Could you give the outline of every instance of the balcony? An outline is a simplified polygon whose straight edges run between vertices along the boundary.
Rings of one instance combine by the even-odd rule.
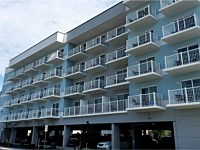
[[[129,8],[132,9],[134,9],[144,4],[149,1],[151,0],[123,0],[123,4]]]
[[[79,64],[74,66],[73,66],[69,68],[67,68],[65,76],[66,77],[70,79],[77,79],[82,78],[86,76],[86,73],[83,72],[84,68],[84,65]]]
[[[120,26],[122,27],[119,27],[111,31],[110,30],[107,34],[107,38],[108,37],[106,42],[109,44],[114,45],[124,42],[127,40],[127,36],[128,32],[126,28],[124,26]]]
[[[31,92],[30,97],[30,102],[42,103],[48,100],[43,98],[44,96],[43,91],[38,91],[36,92]]]
[[[62,50],[58,50],[54,52],[49,55],[47,60],[47,64],[50,64],[57,65],[63,62],[64,60],[64,51]]]
[[[15,73],[15,71],[11,71],[13,72],[8,73],[7,77],[7,81],[11,81],[15,82],[19,80],[19,78],[16,78]]]
[[[197,37],[200,35],[200,21],[196,14],[194,14],[192,15],[187,17],[183,17],[183,18],[169,24],[162,27],[163,33],[163,37],[161,39],[167,43],[172,45],[187,40]]]
[[[18,78],[23,78],[27,76],[28,74],[25,73],[24,67],[21,68],[16,70],[15,73],[15,77]]]
[[[185,0],[160,0],[161,7],[160,12],[166,16],[174,16],[181,13],[182,12],[191,8],[195,6],[199,5],[200,1],[198,0],[193,0],[189,1]]]
[[[124,79],[127,77],[127,73],[125,71],[124,73],[113,75],[115,76],[106,77],[106,84],[105,88],[114,88],[114,90],[124,89],[128,89],[129,85],[129,82]]]
[[[161,78],[160,64],[153,61],[148,61],[150,62],[147,62],[139,64],[129,67],[128,68],[127,76],[126,80],[136,82],[141,82],[155,80]]]
[[[48,57],[46,56],[47,57],[43,57],[35,61],[35,69],[39,70],[43,70],[41,71],[48,69],[50,66],[50,64],[47,64]]]
[[[81,85],[76,85],[68,87],[65,89],[64,97],[73,98],[77,98],[85,96],[86,95],[82,93],[83,91],[83,86]]]
[[[170,103],[166,106],[168,107],[172,107],[176,109],[187,109],[196,108],[200,108],[200,88],[198,85],[197,87],[183,88],[182,89],[168,90],[169,102]]]
[[[39,71],[35,69],[35,63],[33,63],[35,62],[31,63],[25,66],[24,72],[27,74],[30,74],[31,75]]]
[[[62,78],[62,70],[60,69],[55,68],[55,69],[50,70],[46,72],[45,77],[44,81],[45,79],[45,81],[49,81],[53,83],[57,82],[62,80],[63,76]]]
[[[86,48],[85,51],[91,54],[97,54],[101,53],[107,49],[106,41],[107,39],[106,40],[106,35],[102,35],[102,36],[96,38],[91,40],[92,41],[88,41],[86,44]]]
[[[85,67],[84,71],[88,73],[92,73],[95,74],[96,73],[105,71],[107,68],[105,65],[105,58],[97,57],[99,58],[95,58],[86,62],[85,65]]]
[[[106,59],[107,57],[107,59],[105,64],[109,66],[116,67],[123,66],[127,66],[128,64],[128,54],[125,52],[126,48],[127,47],[124,47],[120,48],[115,51],[108,54],[107,55]]]
[[[92,94],[97,94],[106,92],[105,88],[104,90],[105,81],[100,79],[96,80],[95,80],[87,82],[84,83],[84,89],[83,93]]]
[[[129,40],[127,40],[127,47],[125,52],[127,52],[127,53],[132,55],[135,56],[148,53],[156,50],[159,49],[160,46],[158,44],[158,37],[154,34],[150,32],[145,33],[144,35],[140,36],[136,36],[136,37]]]
[[[168,56],[165,56],[165,64],[166,68],[162,71],[164,71],[168,73],[173,75],[177,75],[187,73],[196,71],[200,70],[200,50],[198,47],[197,49],[191,50],[184,52],[183,52]]]
[[[29,104],[33,104],[33,102],[31,102],[31,97],[28,93],[28,95],[21,95],[19,101],[20,99],[20,105],[23,104],[28,105]]]
[[[19,97],[17,97],[4,101],[3,106],[5,108],[9,108],[14,107],[18,105],[20,105],[20,101]]]
[[[45,79],[45,74],[39,74],[33,77],[33,84],[32,82],[33,85],[42,87],[47,85],[49,82],[43,79]]]
[[[11,86],[10,86],[6,89],[5,90],[5,94],[16,94],[16,92],[14,90],[15,86],[13,85]]]
[[[28,118],[28,112],[20,112],[22,113],[17,113],[17,116],[16,121],[26,121]]]
[[[137,31],[141,29],[151,25],[157,22],[156,14],[156,10],[155,10],[149,5],[145,7],[130,14],[126,17],[126,24],[125,26],[129,29],[135,31]]]
[[[35,120],[39,119],[39,118],[41,114],[42,113],[38,113],[41,111],[37,110],[32,110],[34,111],[29,111],[28,116],[28,120]]]
[[[41,116],[40,114],[39,118],[44,119],[56,119],[60,118],[60,112],[58,108],[45,108],[47,109],[42,109],[41,112]]]
[[[128,99],[128,106],[127,110],[131,110],[139,112],[146,112],[161,111],[165,110],[164,103],[163,98],[162,100],[162,95],[157,93],[149,93],[147,94],[141,94],[133,96],[129,96]]]
[[[22,81],[22,87],[21,88],[25,90],[31,90],[37,87],[36,85],[33,85],[33,78],[28,78]]]
[[[13,89],[12,93],[14,94],[15,93],[27,91],[25,90],[27,89],[23,89],[22,86],[22,82],[17,82],[13,87]]]
[[[116,114],[117,113],[126,113],[127,100],[120,100],[110,101],[110,98],[108,97],[104,97],[103,95],[102,99],[103,101],[102,103],[90,104],[80,106],[66,107],[64,110],[64,114],[63,116],[64,118],[69,117],[83,116],[98,115]]]
[[[46,99],[53,100],[57,100],[61,98],[61,90],[58,88],[49,88],[51,89],[44,90],[43,93],[43,98]]]
[[[87,44],[83,44],[81,45],[80,45],[74,48],[67,51],[67,59],[72,61],[76,61],[81,60],[87,56],[86,51],[85,53],[86,45]]]

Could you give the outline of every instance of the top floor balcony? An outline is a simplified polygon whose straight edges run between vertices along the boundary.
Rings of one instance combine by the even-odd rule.
[[[127,76],[126,80],[132,81],[135,82],[141,82],[153,80],[158,79],[162,76],[161,74],[160,65],[159,63],[152,61],[147,61],[149,62],[141,63],[140,63],[136,65],[128,67],[127,72]]]
[[[62,49],[63,50],[58,50],[54,52],[49,55],[48,56],[47,62],[48,64],[52,64],[57,65],[63,62],[64,60],[64,50]]]
[[[7,81],[13,81],[14,82],[19,80],[20,79],[15,76],[15,71],[12,71],[8,73],[7,76]]]
[[[176,109],[187,109],[196,108],[200,108],[200,88],[198,85],[197,87],[193,87],[177,89],[173,90],[168,90],[169,104],[168,103],[167,107],[172,107]]]
[[[39,71],[35,69],[35,62],[33,62],[25,66],[24,72],[27,74],[30,74],[31,75]]]
[[[91,54],[98,54],[106,50],[107,48],[106,42],[107,38],[106,35],[101,35],[103,36],[100,36],[87,42],[86,44],[86,48],[85,51]]]
[[[123,4],[129,8],[132,9],[134,9],[144,4],[149,1],[151,0],[123,0]]]
[[[156,14],[156,10],[155,10],[150,6],[152,5],[149,5],[145,6],[145,7],[134,12],[129,14],[128,15],[126,18],[126,27],[131,30],[136,31],[137,31],[142,28],[144,28],[153,24],[157,22]]]
[[[141,112],[157,111],[161,111],[165,110],[164,102],[161,94],[155,93],[156,92],[152,93],[142,94],[131,96],[128,97],[128,106],[127,110],[131,110]]]
[[[173,16],[178,14],[193,7],[198,5],[200,2],[199,0],[190,0],[192,1],[186,0],[160,0],[160,3],[161,7],[160,12],[166,16]]]
[[[95,58],[86,62],[85,64],[85,68],[84,71],[88,73],[94,73],[92,74],[105,71],[107,68],[105,65],[105,57],[98,57],[96,58]]]
[[[166,72],[173,75],[177,75],[190,72],[198,71],[200,68],[200,49],[198,48],[196,49],[195,49],[183,52],[178,53],[173,55],[167,56],[165,56],[165,66],[166,66],[164,70]]]
[[[120,48],[119,48],[115,51],[108,54],[107,55],[106,59],[107,59],[105,64],[109,66],[116,67],[123,66],[127,66],[128,64],[128,54],[124,51],[126,51],[126,47],[122,47]]]
[[[43,80],[48,81],[49,81],[53,83],[57,82],[61,80],[62,80],[63,77],[62,76],[63,74],[61,69],[56,68],[51,70],[50,70],[45,73],[45,79]]]
[[[20,68],[15,71],[15,77],[18,78],[23,78],[27,76],[27,73],[26,75],[24,67]]]
[[[189,16],[181,18],[177,20],[176,21],[162,27],[163,33],[163,37],[161,39],[167,43],[172,45],[186,40],[194,38],[200,35],[200,21],[197,15],[195,14]]]
[[[129,82],[124,79],[127,77],[127,72],[123,72],[123,73],[118,74],[108,77],[106,77],[106,84],[105,88],[114,88],[114,90],[124,89],[128,89],[129,83]]]
[[[107,33],[107,41],[105,41],[109,44],[115,45],[126,41],[127,40],[127,36],[128,32],[126,28],[127,27],[122,26],[117,28],[113,30],[112,30]]]
[[[44,57],[43,57],[35,61],[35,69],[40,70],[45,70],[50,67],[50,64],[47,64],[48,56]]]
[[[101,79],[96,79],[98,80],[94,80],[87,82],[84,83],[84,88],[83,93],[87,93],[96,94],[106,92],[105,88],[104,90],[105,82],[105,81]]]
[[[77,79],[82,78],[86,76],[86,73],[84,72],[83,71],[85,67],[83,64],[80,64],[73,66],[69,68],[68,67],[65,74],[65,78],[66,77],[70,79]]]
[[[137,36],[131,39],[127,40],[126,49],[125,53],[126,51],[127,53],[132,55],[135,56],[151,52],[157,50],[160,46],[158,44],[158,38],[155,34],[150,31],[149,31],[144,34],[139,36]]]
[[[86,57],[87,55],[85,51],[86,49],[86,43],[81,45],[80,45],[74,48],[67,51],[67,59],[73,61],[77,61],[82,59]]]

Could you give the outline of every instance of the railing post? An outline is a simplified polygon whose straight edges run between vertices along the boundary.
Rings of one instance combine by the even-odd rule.
[[[141,73],[141,70],[140,65],[142,64],[138,63],[138,75],[142,74]]]
[[[156,105],[156,93],[154,91],[153,93],[154,105],[155,107]]]
[[[142,94],[140,94],[140,107],[142,107]]]
[[[185,93],[186,103],[188,103],[188,99],[187,88],[185,87],[184,89]]]

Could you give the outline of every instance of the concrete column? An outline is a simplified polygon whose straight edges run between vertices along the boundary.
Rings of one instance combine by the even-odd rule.
[[[120,132],[119,125],[117,124],[112,124],[112,149],[120,149]]]
[[[67,147],[70,135],[71,135],[71,128],[70,127],[65,125],[64,127],[63,136],[63,147]]]
[[[17,129],[12,128],[10,137],[9,142],[10,144],[11,142],[11,144],[15,142],[17,131]]]
[[[38,136],[38,131],[37,127],[34,126],[32,132],[32,137],[31,144],[37,144]]]
[[[133,124],[132,127],[132,148],[135,149],[135,129]]]

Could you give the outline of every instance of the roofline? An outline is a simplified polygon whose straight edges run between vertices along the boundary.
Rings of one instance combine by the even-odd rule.
[[[89,22],[94,19],[106,12],[113,8],[121,3],[123,3],[123,1],[121,1],[116,4],[105,10],[97,15],[86,21],[74,28],[70,30],[65,33],[66,34],[73,31],[74,30],[75,30],[81,26],[87,23],[88,22]]]

